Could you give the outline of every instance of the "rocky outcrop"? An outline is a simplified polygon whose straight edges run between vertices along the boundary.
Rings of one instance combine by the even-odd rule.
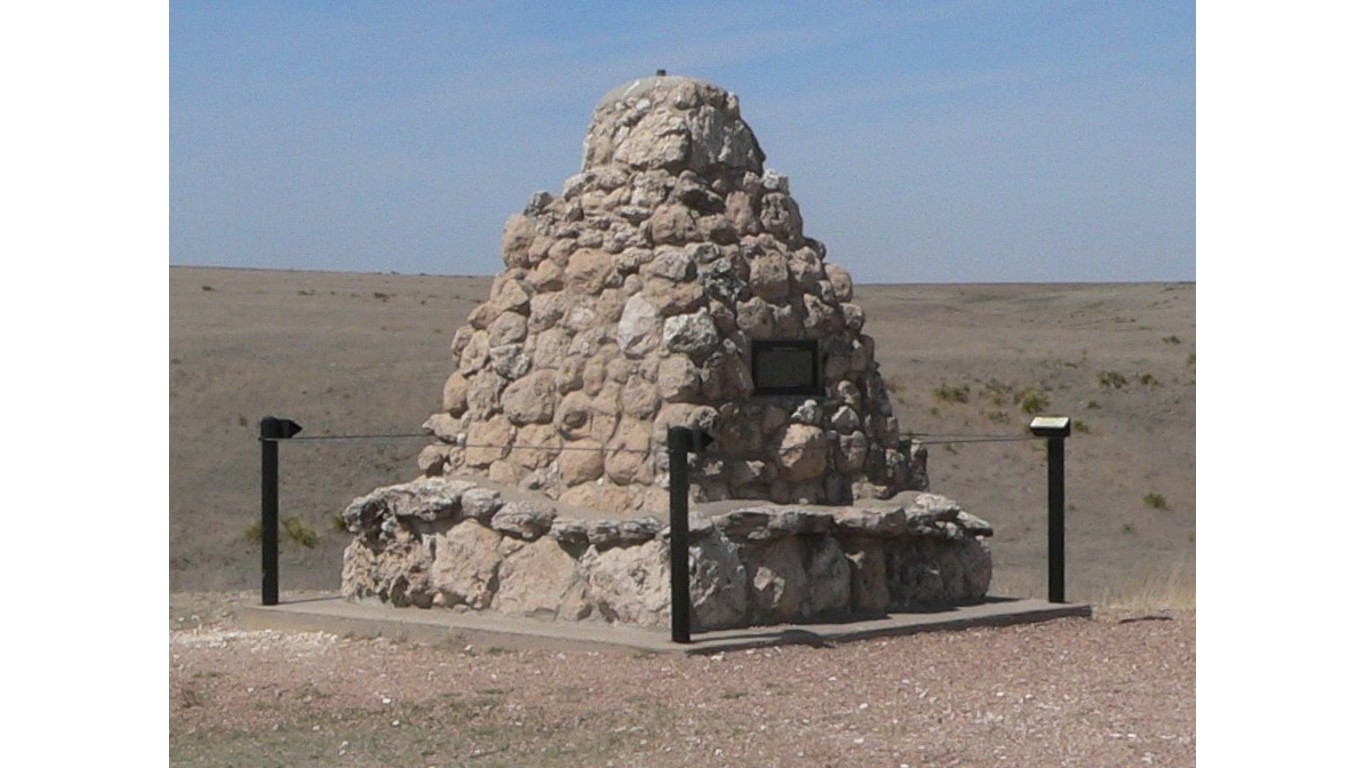
[[[733,94],[697,79],[665,76],[635,80],[607,94],[596,108],[584,143],[582,171],[567,180],[559,196],[540,191],[505,226],[501,248],[505,268],[495,279],[488,300],[472,311],[450,345],[456,367],[443,388],[441,409],[424,426],[437,441],[419,455],[420,471],[431,477],[475,473],[578,503],[590,500],[606,511],[656,513],[667,480],[663,438],[669,425],[700,424],[717,436],[713,457],[693,479],[694,500],[769,499],[785,503],[838,504],[928,487],[923,448],[902,440],[847,271],[827,261],[825,245],[808,236],[788,179],[770,167]],[[818,341],[819,391],[810,395],[756,395],[752,351],[754,341]]]
[[[568,620],[590,620],[666,627],[671,617],[668,550],[672,530],[652,518],[590,520],[562,517],[558,505],[506,500],[501,493],[464,481],[429,478],[377,490],[348,505],[342,517],[356,537],[344,554],[343,594],[349,598],[423,607],[442,606]],[[964,511],[950,499],[934,494],[908,491],[887,502],[864,506],[812,507],[764,504],[693,517],[688,528],[692,623],[700,630],[823,619],[835,620],[930,605],[978,602],[985,596],[991,575],[990,525]]]

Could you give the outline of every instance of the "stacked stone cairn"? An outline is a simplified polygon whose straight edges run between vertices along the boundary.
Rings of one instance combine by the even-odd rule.
[[[710,83],[682,76],[638,79],[609,93],[596,108],[584,145],[582,171],[566,180],[561,196],[539,191],[503,228],[503,272],[450,344],[456,367],[443,388],[442,409],[423,425],[436,440],[418,456],[423,479],[359,497],[343,514],[356,538],[347,550],[342,589],[352,598],[652,625],[668,624],[668,466],[665,435],[671,426],[700,427],[716,440],[690,467],[690,497],[697,506],[691,531],[694,626],[704,629],[863,614],[919,605],[981,601],[990,579],[989,525],[928,490],[924,448],[901,434],[847,270],[826,261],[825,246],[807,236],[787,178],[770,168],[733,95]],[[751,354],[754,341],[817,341],[819,394],[756,394]]]

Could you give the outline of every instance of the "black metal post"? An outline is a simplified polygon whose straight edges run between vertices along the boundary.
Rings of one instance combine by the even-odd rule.
[[[1049,572],[1049,601],[1056,603],[1065,602],[1065,552],[1064,546],[1065,528],[1064,453],[1064,436],[1053,436],[1048,438],[1048,467],[1049,505],[1048,528]]]
[[[691,605],[688,560],[689,523],[688,518],[688,479],[687,464],[688,452],[693,442],[691,430],[685,427],[670,427],[667,432],[667,451],[669,459],[670,506],[670,553],[671,613],[672,642],[690,644],[690,615]]]
[[[264,417],[260,423],[261,467],[261,533],[262,555],[262,605],[270,606],[278,604],[278,421],[273,417]]]
[[[302,427],[291,420],[268,416],[261,419],[259,426],[259,437],[262,453],[261,539],[262,547],[262,605],[278,605],[279,597],[278,531],[279,527],[278,488],[278,440],[292,438],[301,431]]]

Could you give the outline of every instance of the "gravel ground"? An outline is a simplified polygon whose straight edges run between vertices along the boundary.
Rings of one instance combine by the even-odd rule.
[[[507,650],[496,647],[425,646],[322,634],[239,630],[231,607],[245,596],[173,595],[169,643],[170,751],[172,765],[519,766],[823,765],[896,766],[1194,765],[1195,759],[1195,611],[1100,611],[1094,619],[1064,619],[1033,625],[928,634],[818,648],[793,646],[692,657]]]

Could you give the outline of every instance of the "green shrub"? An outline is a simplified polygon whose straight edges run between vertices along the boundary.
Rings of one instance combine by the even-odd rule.
[[[1167,509],[1168,505],[1167,501],[1163,495],[1155,492],[1148,492],[1143,499],[1145,505],[1151,508],[1158,509]]]

